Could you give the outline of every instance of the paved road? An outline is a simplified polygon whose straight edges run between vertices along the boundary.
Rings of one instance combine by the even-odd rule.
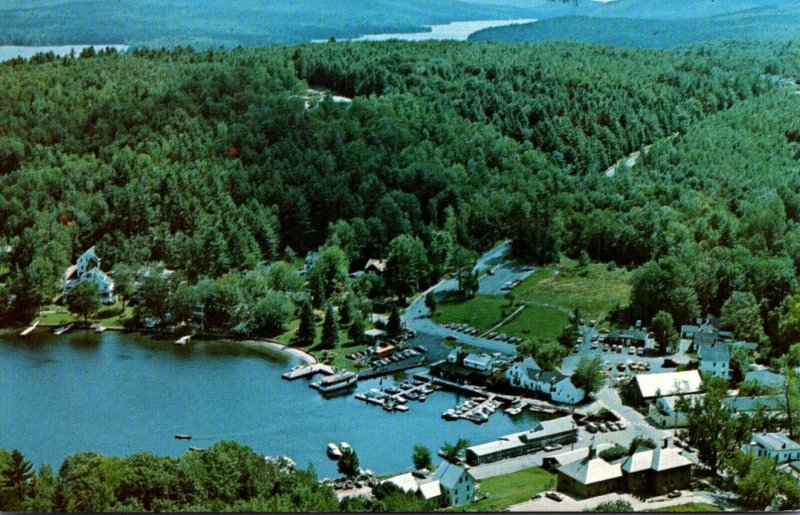
[[[737,508],[727,498],[711,492],[691,492],[683,491],[683,496],[676,498],[657,497],[642,501],[629,494],[612,493],[587,499],[575,499],[566,495],[563,501],[559,502],[543,496],[538,499],[521,503],[510,507],[510,511],[537,512],[582,512],[593,508],[603,502],[619,500],[626,500],[632,504],[634,512],[658,509],[671,506],[681,505],[694,502],[701,503],[716,504],[726,509]]]
[[[487,274],[481,277],[479,281],[479,288],[478,293],[489,295],[504,295],[514,290],[512,288],[504,289],[505,284],[513,280],[517,280],[522,281],[537,271],[534,267],[524,266],[509,262],[505,262],[495,266],[492,274]]]
[[[432,291],[437,297],[447,291],[457,291],[457,281],[448,278],[433,286],[414,299],[402,315],[402,319],[408,328],[416,331],[418,336],[424,333],[425,339],[421,342],[415,340],[413,344],[422,344],[431,351],[438,346],[433,343],[436,339],[443,340],[449,335],[455,335],[460,343],[475,346],[492,353],[498,352],[511,356],[516,355],[516,347],[512,344],[468,335],[445,328],[433,322],[430,318],[430,311],[425,304],[424,300],[427,293]],[[510,250],[510,242],[506,241],[491,250],[477,260],[476,269],[483,268],[503,259]],[[431,362],[434,361],[433,356],[429,356]]]

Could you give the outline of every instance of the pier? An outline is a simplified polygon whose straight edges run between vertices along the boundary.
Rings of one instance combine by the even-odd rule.
[[[20,336],[26,336],[35,330],[38,325],[39,325],[39,321],[37,319],[31,326],[24,330],[20,333]]]
[[[507,404],[514,401],[518,398],[503,394],[491,394],[487,393],[484,387],[475,386],[467,384],[462,384],[446,380],[436,377],[432,377],[425,374],[415,374],[413,378],[426,382],[460,392],[464,393],[471,396],[476,397],[491,395],[497,400]]]
[[[496,395],[490,394],[488,398],[480,397],[464,401],[454,408],[449,409],[442,413],[442,417],[448,420],[462,419],[471,421],[478,424],[488,421],[489,417],[495,412],[502,402],[496,399]]]
[[[406,412],[409,408],[405,405],[409,400],[424,402],[428,396],[434,393],[435,389],[428,383],[419,381],[413,382],[405,381],[397,386],[391,386],[384,390],[372,389],[365,393],[360,393],[355,395],[356,399],[364,401],[368,403],[383,406],[388,412],[392,410]]]
[[[295,367],[287,373],[282,374],[282,378],[289,380],[293,380],[319,373],[331,375],[335,372],[331,366],[319,363],[316,363],[311,365]]]

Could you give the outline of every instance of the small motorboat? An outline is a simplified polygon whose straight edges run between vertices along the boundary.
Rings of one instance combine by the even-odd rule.
[[[175,434],[175,439],[186,440],[190,440],[192,439],[192,435],[188,434]]]
[[[327,456],[332,460],[337,460],[342,457],[342,453],[338,446],[333,443],[329,443],[327,447]]]
[[[427,398],[427,395],[425,394],[423,394],[419,396],[419,402],[425,402]]]
[[[195,452],[200,452],[205,451],[205,448],[193,446],[189,448],[190,451]]]
[[[352,448],[349,443],[345,441],[346,442],[341,442],[339,446],[340,450],[343,452],[346,450],[351,450],[352,452]]]

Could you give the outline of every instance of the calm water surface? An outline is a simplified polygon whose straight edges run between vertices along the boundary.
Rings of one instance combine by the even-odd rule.
[[[141,451],[178,456],[192,446],[209,446],[222,439],[234,439],[266,455],[287,455],[304,467],[312,462],[320,477],[335,476],[335,464],[324,455],[328,442],[348,441],[357,451],[362,466],[381,474],[410,470],[410,457],[415,443],[437,450],[443,442],[465,437],[475,444],[530,427],[535,418],[529,413],[513,419],[498,411],[487,423],[479,426],[467,421],[447,422],[439,415],[459,399],[454,393],[438,391],[424,403],[409,401],[409,413],[390,413],[357,400],[351,395],[325,399],[302,379],[290,383],[279,376],[298,363],[297,359],[273,352],[243,348],[241,344],[226,342],[194,342],[185,347],[175,347],[170,340],[157,341],[147,336],[115,333],[73,332],[57,338],[40,329],[26,338],[0,335],[0,448],[19,448],[35,463],[49,463],[57,468],[66,455],[87,450],[119,456]],[[360,382],[356,392],[379,386],[378,380]],[[174,433],[191,433],[193,441],[174,440]]]

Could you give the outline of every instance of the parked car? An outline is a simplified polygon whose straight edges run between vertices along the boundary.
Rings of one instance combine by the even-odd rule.
[[[609,431],[608,427],[604,422],[603,424],[602,422],[598,424],[598,430],[603,433],[605,433]]]
[[[595,433],[599,430],[598,429],[597,425],[592,422],[588,422],[585,427],[586,427],[586,430],[591,433]]]
[[[608,328],[603,328],[598,331],[602,334],[608,334],[610,332]]]
[[[616,432],[614,431],[618,431],[618,429],[617,425],[613,422],[610,421],[606,423],[607,428],[608,426],[609,431]]]
[[[549,491],[544,495],[549,498],[558,502],[559,502],[563,501],[564,497],[563,495],[557,492],[553,491]]]
[[[644,349],[642,348],[638,348],[636,351],[637,356],[643,356],[644,354]]]
[[[591,345],[592,350],[593,349],[597,349],[598,347],[598,343],[595,341],[593,341]]]
[[[624,430],[627,429],[628,425],[623,421],[617,421],[616,424],[620,430]]]
[[[630,346],[628,349],[628,353],[629,355],[633,355],[636,353],[636,349],[634,346]]]
[[[445,340],[449,340],[453,341],[458,339],[457,338],[455,335],[450,334],[445,337]]]
[[[531,500],[536,500],[541,498],[544,496],[540,493],[536,494],[531,497]]]
[[[590,326],[595,327],[597,323],[596,320],[592,319],[591,321],[590,319]]]
[[[674,491],[670,491],[667,495],[668,498],[676,498],[681,496],[682,495],[681,491],[677,490],[672,490]]]
[[[677,367],[677,364],[673,359],[669,358],[665,358],[663,362],[662,367],[667,368],[672,368]]]
[[[603,352],[608,352],[610,348],[607,344],[603,346]]]
[[[617,353],[622,353],[623,351],[623,346],[621,345],[617,345]]]
[[[624,363],[619,363],[617,366],[617,370],[621,372],[624,372],[626,369],[626,367]]]
[[[549,452],[561,449],[563,445],[559,444],[552,444],[554,445],[549,445],[544,447],[544,451]]]
[[[573,348],[572,351],[574,353],[578,353],[580,348],[580,346],[576,344]]]

